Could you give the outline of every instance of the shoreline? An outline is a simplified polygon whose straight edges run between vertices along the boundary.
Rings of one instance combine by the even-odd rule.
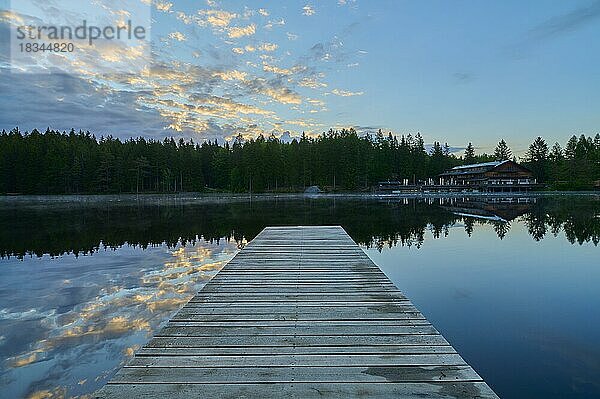
[[[382,194],[368,193],[321,193],[315,194],[293,193],[262,193],[258,194],[214,193],[198,193],[194,192],[173,194],[89,194],[81,195],[77,194],[63,195],[28,195],[0,196],[0,205],[45,205],[78,204],[86,205],[101,204],[158,204],[176,203],[180,204],[263,201],[274,200],[327,199],[353,199],[376,200],[411,199],[464,198],[526,198],[579,196],[592,197],[600,197],[600,191],[545,191],[543,192],[486,193],[440,192],[418,193]]]

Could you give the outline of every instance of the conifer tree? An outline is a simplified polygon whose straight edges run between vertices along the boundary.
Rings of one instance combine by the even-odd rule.
[[[494,154],[495,159],[498,161],[502,161],[511,159],[512,155],[512,153],[510,149],[504,139],[502,139],[498,144],[495,149]]]
[[[468,165],[469,164],[474,164],[475,162],[475,153],[474,148],[471,142],[469,142],[465,150],[464,155],[464,163]]]

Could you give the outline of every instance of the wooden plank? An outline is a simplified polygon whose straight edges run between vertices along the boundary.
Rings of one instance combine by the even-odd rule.
[[[360,293],[348,295],[343,294],[327,293],[321,296],[309,294],[275,294],[269,295],[264,294],[237,296],[234,294],[221,294],[213,295],[211,294],[201,295],[194,297],[194,302],[225,302],[236,303],[236,298],[240,301],[274,302],[281,301],[286,301],[291,302],[296,301],[311,302],[326,305],[328,301],[343,302],[347,301],[364,302],[377,302],[391,298],[384,294],[374,293],[365,295]],[[404,302],[408,301],[402,295],[396,294],[393,299]]]
[[[205,296],[226,295],[232,294],[241,296],[246,295],[256,295],[260,294],[265,296],[286,294],[297,295],[306,295],[306,296],[323,294],[352,296],[379,294],[387,295],[389,293],[389,297],[397,297],[406,298],[391,287],[385,287],[377,286],[373,287],[367,286],[332,287],[322,286],[304,286],[300,285],[294,286],[273,286],[267,287],[229,287],[225,288],[220,286],[213,286],[208,290],[202,292]]]
[[[410,314],[402,315],[402,317],[386,315],[353,314],[343,315],[321,315],[317,314],[311,315],[291,313],[275,314],[254,314],[250,313],[240,314],[216,314],[211,314],[177,315],[170,320],[173,322],[205,321],[221,321],[225,322],[244,321],[248,322],[270,320],[276,321],[285,320],[291,320],[299,322],[310,322],[353,321],[378,322],[387,321],[389,322],[401,320],[426,320],[421,314]]]
[[[329,302],[325,304],[316,302],[302,302],[295,306],[293,301],[278,303],[270,301],[264,302],[245,301],[240,303],[230,302],[209,301],[189,303],[180,311],[176,314],[174,318],[187,317],[196,317],[193,315],[212,314],[270,314],[277,315],[282,314],[295,315],[300,319],[343,319],[350,318],[357,319],[390,318],[388,319],[402,318],[406,315],[413,317],[420,314],[414,306],[406,301],[399,301],[392,303],[368,302],[353,302],[344,307],[344,302]],[[380,311],[373,308],[381,308],[386,306],[395,308],[388,311]]]
[[[313,355],[301,354],[287,355],[267,355],[221,356],[213,355],[201,356],[197,355],[179,356],[165,356],[167,355],[137,357],[129,363],[127,367],[170,367],[174,368],[185,367],[251,367],[255,366],[266,367],[286,367],[290,366],[305,367],[319,367],[334,366],[338,367],[351,366],[361,366],[365,367],[384,366],[388,367],[399,366],[439,366],[444,365],[467,366],[458,353],[448,354],[418,354],[412,353],[410,354],[392,354],[362,355],[358,354]]]
[[[95,394],[97,399],[144,397],[149,398],[236,397],[255,398],[366,398],[410,397],[421,398],[498,398],[481,378],[340,227],[296,227],[267,227],[242,250],[196,295],[165,325],[107,385]]]
[[[167,326],[181,326],[220,327],[293,327],[305,325],[308,326],[343,326],[349,329],[366,325],[375,326],[395,326],[418,325],[432,325],[424,318],[418,319],[414,318],[412,319],[379,320],[366,320],[362,319],[356,320],[291,320],[287,321],[267,320],[262,320],[253,322],[233,320],[229,321],[210,321],[196,320],[183,322],[173,321],[172,320],[167,323]]]
[[[273,336],[264,335],[246,336],[242,339],[232,336],[217,336],[210,339],[186,337],[155,337],[148,343],[146,347],[161,347],[165,348],[172,347],[195,347],[218,346],[238,347],[255,346],[362,346],[367,345],[371,346],[384,345],[448,345],[447,341],[439,334],[421,335],[408,334],[406,335],[387,335],[337,336],[283,336],[279,335]]]
[[[323,383],[317,383],[245,384],[234,383],[222,384],[192,384],[188,383],[180,384],[109,384],[94,396],[98,399],[110,399],[133,398],[158,399],[168,398],[172,399],[195,398],[234,398],[257,399],[271,398],[312,399],[332,398],[339,399],[365,398],[384,399],[395,397],[406,399],[498,399],[493,391],[484,382],[433,382],[429,381],[425,383],[357,383],[353,382]]]
[[[216,335],[225,336],[237,336],[237,337],[266,335],[273,336],[287,336],[291,335],[314,336],[344,335],[348,336],[363,335],[386,335],[409,334],[434,334],[438,332],[430,325],[412,325],[390,326],[383,328],[379,326],[366,325],[354,326],[351,329],[344,325],[323,325],[317,326],[313,325],[297,326],[262,326],[258,327],[250,326],[236,327],[238,326],[225,327],[221,327],[189,325],[185,323],[169,324],[159,332],[155,337],[212,337]]]
[[[207,298],[228,297],[233,296],[242,299],[250,297],[257,297],[267,299],[271,299],[274,297],[280,297],[307,298],[324,301],[331,297],[348,297],[373,299],[374,296],[380,299],[396,298],[397,299],[406,299],[404,295],[396,291],[387,291],[380,288],[372,289],[363,289],[359,291],[355,291],[328,289],[319,290],[314,288],[303,289],[300,287],[291,289],[287,288],[277,289],[272,287],[261,289],[252,289],[216,290],[203,291],[193,298]]]
[[[385,301],[381,300],[367,301],[358,300],[348,301],[329,301],[325,302],[321,301],[293,300],[284,301],[262,300],[261,301],[243,300],[238,301],[223,299],[205,299],[187,303],[184,308],[193,308],[200,307],[205,310],[209,311],[216,310],[223,308],[231,309],[239,307],[254,307],[258,309],[265,307],[281,308],[285,307],[291,310],[301,307],[307,312],[314,310],[322,314],[327,310],[334,310],[333,308],[352,308],[361,307],[366,311],[373,313],[394,313],[417,312],[416,308],[406,299],[396,299]],[[348,309],[348,311],[357,311],[362,309]],[[209,308],[208,304],[221,306],[212,306]],[[342,311],[344,309],[336,309],[335,310]],[[320,312],[319,309],[325,309]]]
[[[294,313],[328,315],[349,315],[359,313],[366,315],[388,314],[396,317],[403,314],[410,313],[418,313],[417,308],[409,302],[396,300],[393,302],[368,302],[360,301],[348,303],[336,301],[325,304],[316,304],[313,302],[277,302],[269,301],[265,303],[258,303],[246,301],[232,302],[219,307],[213,306],[207,306],[207,301],[189,302],[177,315],[185,313],[205,314],[210,313],[242,313],[249,312],[253,314],[260,313],[267,313],[271,314],[280,313]],[[209,302],[213,304],[216,302]]]
[[[281,284],[287,285],[292,284],[325,286],[329,284],[334,285],[332,286],[346,284],[359,286],[366,284],[376,285],[377,284],[386,285],[389,283],[382,278],[370,279],[356,278],[358,279],[335,278],[319,279],[313,278],[291,277],[288,278],[279,276],[268,278],[256,278],[252,276],[247,276],[249,277],[214,278],[213,284],[218,285],[224,285],[230,283],[235,285],[238,284],[252,286],[262,286],[266,284],[274,285]]]
[[[412,382],[435,381],[481,381],[480,377],[469,367],[447,365],[429,366],[425,365],[406,367],[399,365],[389,366],[353,366],[340,367],[336,366],[326,367],[313,366],[305,367],[296,366],[280,367],[234,367],[214,366],[194,368],[186,367],[132,367],[124,368],[113,378],[113,382],[124,383],[205,383],[291,383],[311,382],[332,383],[347,381],[352,382]],[[175,359],[183,363],[186,358],[179,357]],[[437,355],[441,356],[459,356],[457,355]]]
[[[143,347],[136,353],[136,357],[149,356],[207,356],[212,355],[216,356],[233,355],[263,355],[267,353],[270,355],[298,355],[305,354],[318,355],[365,354],[377,355],[390,354],[429,354],[433,353],[448,354],[456,353],[453,347],[446,345],[389,345],[371,346],[365,345],[363,346],[315,346],[301,347],[288,346],[274,347],[270,346],[262,347],[258,346],[252,347],[221,347],[179,348],[175,347],[171,348],[157,348]]]

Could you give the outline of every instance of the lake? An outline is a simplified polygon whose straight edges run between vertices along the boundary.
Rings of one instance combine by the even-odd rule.
[[[561,196],[385,198],[351,197],[202,199],[165,197],[91,197],[83,200],[3,198],[0,203],[0,398],[68,398],[86,395],[101,387],[117,370],[247,242],[268,225],[341,225],[502,398],[600,398],[600,195]]]

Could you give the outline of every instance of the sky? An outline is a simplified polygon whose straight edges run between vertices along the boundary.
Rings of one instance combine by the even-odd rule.
[[[440,140],[460,149],[471,141],[480,152],[491,152],[499,139],[505,139],[516,155],[522,154],[537,135],[564,144],[571,135],[600,133],[600,0],[564,1],[543,0],[517,1],[434,1],[367,0],[239,1],[129,0],[143,3],[152,19],[148,47],[138,51],[106,43],[76,59],[45,60],[41,74],[39,67],[15,69],[9,45],[11,29],[31,19],[36,6],[72,22],[77,20],[76,6],[82,16],[100,5],[122,8],[123,3],[110,0],[90,0],[73,7],[72,0],[23,0],[19,2],[0,0],[0,128],[86,130],[100,136],[163,138],[169,137],[224,141],[241,134],[246,138],[273,134],[287,139],[305,133],[315,135],[332,128],[353,127],[362,134],[380,129],[398,134],[421,133],[428,144]],[[30,3],[33,9],[15,5]]]

